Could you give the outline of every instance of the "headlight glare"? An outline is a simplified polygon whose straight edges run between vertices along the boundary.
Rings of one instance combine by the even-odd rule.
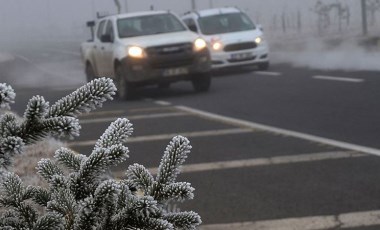
[[[259,44],[263,42],[263,38],[261,37],[256,37],[255,40],[256,43]]]
[[[197,38],[199,39],[196,39],[194,43],[194,47],[195,51],[200,51],[207,47],[207,44],[205,40],[201,38]]]
[[[145,57],[145,53],[143,49],[140,47],[136,46],[132,46],[128,48],[128,55],[135,58],[143,58]]]
[[[223,46],[221,42],[214,42],[212,45],[213,50],[214,50],[218,51],[222,49],[222,45]]]

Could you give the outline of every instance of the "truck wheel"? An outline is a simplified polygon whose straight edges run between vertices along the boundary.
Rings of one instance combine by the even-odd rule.
[[[193,87],[195,91],[200,92],[206,92],[210,89],[211,83],[211,76],[208,72],[207,74],[202,74],[193,78],[192,81]]]
[[[117,94],[119,99],[125,100],[130,99],[134,96],[135,92],[135,87],[133,87],[132,83],[128,82],[126,78],[127,71],[125,66],[121,65],[117,65],[115,71],[116,76]]]
[[[258,65],[258,69],[262,71],[264,70],[268,70],[269,68],[269,62],[262,62],[264,63],[259,63]]]
[[[170,87],[170,82],[162,82],[158,84],[158,88],[163,89],[169,89]]]
[[[86,77],[87,82],[89,82],[95,79],[95,74],[93,69],[91,65],[92,64],[87,64],[86,67],[85,71]]]

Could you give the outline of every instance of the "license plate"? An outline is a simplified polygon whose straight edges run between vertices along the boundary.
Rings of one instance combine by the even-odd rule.
[[[248,59],[253,57],[253,54],[251,53],[238,53],[236,54],[231,54],[231,59],[234,60],[241,60]]]
[[[172,68],[164,70],[163,75],[163,76],[167,77],[181,75],[188,74],[189,72],[189,70],[187,68],[183,67],[179,68]]]

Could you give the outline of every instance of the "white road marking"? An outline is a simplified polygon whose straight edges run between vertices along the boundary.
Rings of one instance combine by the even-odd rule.
[[[208,131],[191,132],[177,133],[169,134],[151,135],[135,137],[130,137],[127,141],[127,143],[144,142],[151,141],[168,140],[168,141],[177,135],[182,135],[188,137],[203,137],[227,135],[249,133],[253,131],[250,129],[235,128],[233,129],[212,130]],[[86,141],[81,141],[68,143],[69,148],[70,147],[92,146],[96,143],[96,140],[90,140]]]
[[[261,75],[274,76],[280,76],[283,74],[279,72],[275,72],[261,71],[255,71],[252,73]]]
[[[339,77],[327,76],[323,76],[317,75],[319,76],[313,76],[314,79],[325,80],[335,81],[339,81],[355,83],[359,83],[364,82],[364,79],[353,78]]]
[[[152,119],[159,118],[173,117],[184,116],[189,116],[192,114],[181,112],[174,112],[170,113],[166,113],[154,114],[141,115],[127,116],[128,119],[131,120]],[[80,120],[80,124],[102,123],[108,122],[112,122],[118,119],[120,116],[118,117],[110,117],[102,118],[88,119],[84,119]]]
[[[345,149],[375,155],[380,157],[380,149],[373,148],[354,144],[336,140],[326,138],[294,131],[261,124],[247,121],[240,119],[233,118],[199,110],[184,106],[175,106],[180,110],[194,114],[199,116],[226,123],[248,128],[270,132],[293,137],[310,141],[320,143]]]
[[[155,104],[164,106],[168,106],[173,105],[169,102],[165,101],[159,101],[161,100],[157,101],[154,101]]]
[[[57,49],[47,49],[50,51],[59,53],[73,55],[71,56],[81,57],[81,53],[79,52],[70,51]]]
[[[107,111],[95,112],[87,113],[79,115],[81,117],[94,116],[113,115],[120,114],[120,115],[126,112],[123,110],[110,110],[112,111]]]
[[[201,230],[254,230],[252,229],[259,230],[316,230],[337,229],[356,228],[368,226],[373,226],[380,225],[380,210],[374,210],[372,211],[356,212],[340,214],[339,215],[321,216],[306,217],[296,218],[291,218],[274,220],[270,220],[251,222],[246,222],[226,224],[222,224],[204,225],[198,228]]]
[[[139,108],[129,109],[130,112],[152,112],[165,110],[168,111],[173,111],[176,109],[173,107],[150,107],[146,108]]]
[[[335,151],[331,152],[310,153],[295,155],[284,156],[280,156],[265,158],[258,158],[228,161],[212,162],[208,163],[188,164],[181,166],[181,173],[189,173],[209,171],[223,170],[241,168],[250,168],[266,166],[274,165],[291,164],[309,162],[329,160],[340,159],[353,158],[364,157],[368,156],[368,155],[352,151]],[[125,173],[120,171],[113,174],[119,178],[123,178]],[[149,168],[150,172],[155,175],[157,174],[157,168]]]

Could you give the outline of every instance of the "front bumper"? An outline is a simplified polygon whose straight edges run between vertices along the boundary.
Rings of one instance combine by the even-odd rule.
[[[269,62],[269,50],[267,46],[263,45],[253,49],[249,49],[229,52],[223,51],[212,51],[211,53],[212,65],[212,69],[218,69],[230,67],[234,67],[252,65]]]
[[[184,54],[185,53],[171,55],[155,56],[148,57],[141,59],[137,59],[128,57],[123,60],[127,65],[127,70],[126,79],[130,82],[132,82],[137,85],[142,85],[155,84],[163,82],[174,82],[182,80],[191,80],[193,76],[209,73],[211,69],[211,60],[209,51],[205,48],[204,50],[196,53],[195,52]]]

